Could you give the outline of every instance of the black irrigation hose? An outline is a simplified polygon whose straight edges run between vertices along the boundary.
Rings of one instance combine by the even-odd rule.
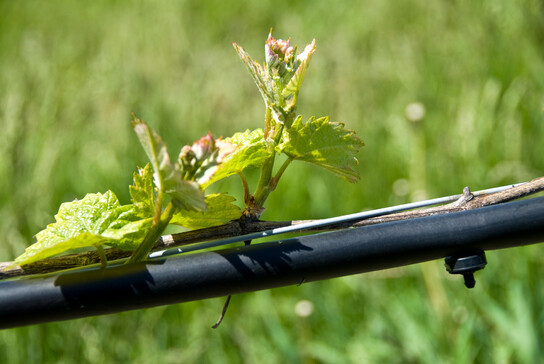
[[[369,226],[231,249],[154,260],[154,262],[68,272],[39,278],[25,277],[0,282],[0,328],[5,328],[98,315],[266,289],[337,277],[427,261],[474,249],[491,250],[544,242],[544,196],[469,211]]]

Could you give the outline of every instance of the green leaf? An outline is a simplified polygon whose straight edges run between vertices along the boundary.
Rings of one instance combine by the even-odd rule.
[[[155,197],[153,183],[153,172],[149,163],[145,168],[138,168],[138,172],[134,172],[133,177],[134,185],[129,186],[129,190],[135,212],[139,217],[144,218],[153,217],[155,209]]]
[[[166,145],[160,136],[143,121],[135,117],[133,118],[132,125],[151,164],[154,172],[155,182],[160,191],[163,189],[163,184],[166,179],[173,174],[174,166],[171,162],[168,153]]]
[[[237,219],[241,216],[241,212],[240,208],[232,203],[236,200],[229,195],[223,194],[212,194],[207,196],[206,195],[207,210],[206,212],[184,211],[175,214],[170,222],[171,223],[183,226],[192,229],[197,229],[221,225],[233,220]]]
[[[282,92],[283,99],[286,99],[292,97],[290,101],[287,104],[287,111],[295,107],[298,93],[300,89],[303,79],[312,57],[316,49],[315,38],[311,44],[307,45],[303,53],[299,54],[296,61],[298,65],[294,74]]]
[[[188,210],[205,211],[206,209],[206,205],[204,197],[204,192],[198,183],[193,181],[186,181],[182,179],[181,171],[175,170],[173,174],[167,178],[164,184],[165,186],[165,191],[172,199],[173,204],[180,209]]]
[[[189,210],[206,210],[204,194],[197,182],[183,180],[179,166],[172,164],[165,144],[160,136],[156,133],[143,121],[134,117],[132,124],[141,144],[149,159],[154,171],[154,181],[160,193],[163,192],[171,196],[173,202],[176,207]]]
[[[133,250],[138,246],[147,233],[151,225],[152,219],[140,219],[132,205],[121,206],[116,196],[110,190],[105,193],[88,194],[81,200],[76,200],[72,202],[62,204],[57,215],[55,216],[56,222],[48,225],[46,229],[36,235],[37,242],[26,249],[24,254],[15,259],[15,263],[21,265],[27,264],[63,253],[69,250],[86,247],[96,247],[107,245],[126,250]]]
[[[267,72],[262,65],[252,59],[248,53],[241,47],[234,42],[233,45],[240,58],[247,68],[259,90],[264,100],[266,105],[269,107],[275,103],[276,101],[274,96],[276,92],[276,87],[274,83]]]
[[[355,155],[364,144],[355,134],[353,131],[344,128],[344,124],[337,122],[330,122],[328,117],[324,117],[317,119],[314,117],[310,118],[306,123],[302,123],[302,116],[298,116],[290,128],[284,130],[281,142],[276,148],[277,152],[283,152],[291,158],[295,160],[300,160],[315,164],[331,171],[337,174],[351,182],[356,182],[359,178],[358,172],[353,169],[359,164]]]
[[[203,186],[204,188],[219,180],[240,172],[249,167],[260,167],[265,160],[271,156],[267,150],[262,128],[251,131],[247,130],[242,133],[236,133],[231,138],[227,138],[225,141],[236,146],[233,152],[226,156],[215,173]]]
[[[221,139],[214,139],[210,133],[194,142],[192,146],[187,145],[182,148],[178,160],[182,170],[184,180],[193,180],[200,184],[203,184],[209,181],[215,173],[226,156],[231,153],[236,149],[236,145],[227,142]]]

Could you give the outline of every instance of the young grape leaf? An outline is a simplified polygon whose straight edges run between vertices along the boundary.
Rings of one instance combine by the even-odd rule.
[[[316,48],[314,39],[311,44],[307,45],[302,53],[296,55],[297,46],[291,46],[291,40],[276,39],[272,37],[272,30],[265,43],[265,61],[264,66],[254,61],[246,51],[235,43],[233,45],[238,54],[250,73],[262,96],[266,105],[272,112],[272,117],[275,122],[282,124],[287,121],[292,119],[285,116],[293,111],[296,105],[298,93],[301,86],[304,75],[309,65],[312,56]]]
[[[195,181],[201,185],[209,181],[215,173],[226,156],[231,153],[236,149],[236,145],[232,144],[221,139],[214,139],[210,133],[194,142],[192,146],[187,145],[182,148],[178,160],[181,167],[184,179]]]
[[[358,172],[353,169],[358,163],[355,155],[364,144],[355,134],[355,132],[344,128],[344,124],[337,122],[330,122],[328,117],[323,117],[318,119],[311,117],[306,123],[302,123],[302,116],[298,116],[290,128],[284,130],[282,137],[281,143],[277,146],[276,151],[284,153],[294,160],[300,160],[312,163],[327,169],[337,174],[351,182],[356,182],[359,177]]]
[[[69,250],[86,247],[99,247],[103,245],[108,245],[124,250],[132,250],[136,248],[146,235],[151,225],[152,219],[141,219],[134,210],[132,205],[121,206],[114,192],[108,191],[104,193],[88,194],[81,200],[76,200],[72,202],[62,204],[57,215],[55,216],[56,222],[48,225],[46,229],[36,235],[37,242],[26,249],[25,253],[15,259],[14,264],[23,265],[63,253]]]
[[[267,150],[262,128],[251,131],[247,130],[242,133],[237,133],[224,141],[236,146],[235,150],[225,157],[215,173],[207,182],[203,184],[203,189],[219,180],[240,172],[249,167],[258,167],[271,155]]]
[[[144,218],[153,217],[155,209],[155,197],[153,183],[153,172],[149,163],[145,168],[138,168],[138,172],[133,173],[134,185],[129,185],[129,190],[135,212],[139,217]]]
[[[252,59],[246,51],[235,43],[232,43],[239,56],[246,66],[261,94],[267,108],[271,109],[273,119],[282,125],[285,119],[283,107],[285,103],[282,96],[283,81],[277,79],[275,80],[270,68],[268,65],[265,67]],[[278,67],[285,66],[284,62],[278,62]],[[268,52],[266,52],[267,58],[268,56]]]
[[[134,116],[132,124],[141,144],[149,159],[153,168],[155,184],[159,190],[164,192],[171,196],[173,202],[178,208],[190,210],[206,210],[203,192],[197,182],[183,180],[179,167],[171,163],[166,146],[161,137],[144,122]]]
[[[144,150],[149,159],[153,169],[155,182],[158,188],[162,190],[165,179],[173,173],[174,167],[170,160],[166,145],[160,136],[143,121],[134,116],[132,123],[134,130],[137,135]]]
[[[224,224],[232,220],[238,219],[241,215],[241,211],[239,207],[233,204],[234,198],[225,194],[212,194],[205,197],[208,209],[205,213],[194,211],[182,211],[174,215],[170,223],[180,225],[192,229],[197,229],[220,225]]]
[[[314,39],[311,44],[307,45],[304,51],[296,57],[295,68],[296,70],[286,86],[283,90],[282,93],[283,98],[286,99],[291,98],[287,103],[287,109],[292,109],[295,105],[297,100],[297,96],[299,91],[305,74],[311,60],[312,56],[316,50],[315,39]]]
[[[206,204],[204,198],[204,193],[199,184],[193,181],[186,181],[182,179],[181,170],[177,169],[165,180],[164,185],[165,191],[172,199],[173,204],[177,207],[184,210],[206,211]]]
[[[248,53],[241,47],[237,44],[233,42],[233,45],[240,58],[247,68],[259,90],[262,96],[265,103],[268,107],[275,104],[276,101],[273,95],[277,94],[276,87],[274,83],[271,79],[269,75],[265,70],[262,65],[252,59]]]

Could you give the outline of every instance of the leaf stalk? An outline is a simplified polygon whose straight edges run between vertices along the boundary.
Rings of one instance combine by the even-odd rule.
[[[275,162],[276,152],[276,146],[280,143],[285,125],[291,125],[294,119],[294,113],[283,114],[284,120],[284,124],[275,123],[273,130],[271,125],[272,121],[270,118],[272,112],[271,108],[267,108],[265,116],[266,128],[268,131],[268,135],[273,131],[274,134],[272,138],[267,138],[267,148],[270,153],[270,157],[265,161],[262,167],[259,181],[253,198],[251,202],[253,206],[246,206],[250,211],[254,211],[258,214],[264,210],[263,206],[270,193],[275,190],[277,183],[290,162],[284,163],[274,178],[273,175],[273,170]],[[257,218],[260,216],[253,216]]]
[[[155,214],[153,223],[150,230],[145,237],[143,241],[133,253],[126,263],[128,264],[142,261],[146,260],[153,247],[172,218],[178,209],[174,205],[171,201],[169,203],[162,214],[161,214],[159,209],[159,216],[157,220],[157,214]],[[161,195],[159,192],[159,196]]]

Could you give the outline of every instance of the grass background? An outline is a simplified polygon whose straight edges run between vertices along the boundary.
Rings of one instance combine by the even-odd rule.
[[[297,163],[288,169],[277,191],[272,194],[264,219],[298,219],[326,217],[461,192],[466,184],[474,190],[541,177],[544,170],[544,77],[544,8],[540,1],[349,1],[338,3],[319,1],[87,1],[0,1],[0,260],[11,260],[32,242],[32,236],[50,222],[60,203],[111,188],[126,203],[132,172],[146,160],[129,125],[131,111],[153,125],[174,150],[211,131],[218,137],[261,126],[265,109],[256,88],[230,44],[237,41],[257,59],[264,60],[263,43],[271,26],[279,38],[291,37],[300,48],[316,37],[318,46],[299,98],[299,112],[307,116],[327,115],[355,130],[367,145],[359,154],[361,181],[352,185],[313,166]],[[0,331],[0,362],[111,363],[122,362],[145,363],[278,363],[537,363],[544,357],[544,293],[539,284],[544,272],[541,246],[488,252],[489,267],[477,274],[477,288],[467,291],[458,277],[449,277],[440,261],[357,276],[235,296],[224,324],[217,330],[209,329],[221,310],[223,298],[106,316]],[[427,113],[418,124],[408,121],[404,110],[413,101],[423,104]],[[309,317],[296,316],[294,306],[303,299],[312,302],[314,309]],[[214,187],[240,197],[239,181],[233,179]]]

